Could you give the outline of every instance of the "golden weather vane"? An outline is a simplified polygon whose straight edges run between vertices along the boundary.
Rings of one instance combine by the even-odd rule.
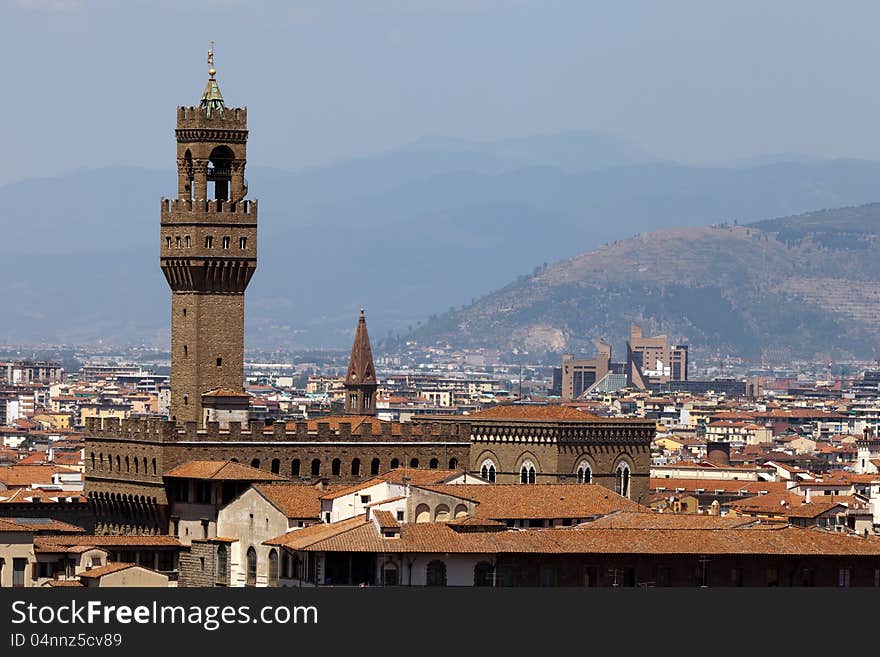
[[[214,66],[214,49],[215,41],[211,39],[210,43],[210,47],[207,54],[207,62],[209,66],[209,74],[212,79],[216,73]]]

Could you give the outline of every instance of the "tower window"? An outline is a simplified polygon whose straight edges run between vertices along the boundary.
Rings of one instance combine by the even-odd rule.
[[[222,239],[222,248],[225,249],[229,249],[230,245],[230,237],[225,235]]]
[[[187,310],[188,309],[184,308],[182,310],[182,314],[185,318],[187,315]]]
[[[186,235],[184,239],[186,249],[191,247],[191,239],[189,235]]]
[[[183,401],[184,405],[188,405],[188,395],[184,395],[183,397]]]
[[[181,239],[178,235],[175,239],[175,244],[177,248],[181,248]]]
[[[172,244],[172,239],[170,236],[166,236],[166,246],[167,248],[171,248]]]
[[[183,347],[183,353],[185,357],[188,356],[188,347],[189,346],[185,345]]]
[[[211,236],[206,236],[205,239],[205,248],[212,248],[213,246],[213,237]]]
[[[240,244],[240,248],[241,250],[245,250],[246,249],[247,239],[246,237],[240,237],[239,244]]]
[[[222,358],[217,358],[216,361],[217,368],[218,367],[222,366]]]

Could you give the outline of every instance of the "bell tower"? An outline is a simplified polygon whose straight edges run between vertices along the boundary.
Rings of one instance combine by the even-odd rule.
[[[369,338],[363,309],[361,309],[351,353],[349,365],[344,383],[345,393],[345,413],[351,415],[376,415],[376,395],[378,386]]]
[[[177,146],[178,194],[176,199],[162,199],[160,260],[162,269],[172,292],[171,419],[178,422],[195,421],[204,423],[202,394],[218,392],[243,394],[244,328],[244,292],[256,268],[257,254],[257,201],[246,199],[247,183],[244,177],[248,134],[246,108],[227,108],[216,80],[212,43],[208,53],[209,77],[198,107],[178,107],[175,133]]]

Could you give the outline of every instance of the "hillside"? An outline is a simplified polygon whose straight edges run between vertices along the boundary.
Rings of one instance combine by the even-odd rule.
[[[259,265],[248,291],[246,340],[249,346],[344,347],[350,343],[359,306],[367,307],[373,339],[406,333],[432,314],[468,303],[544,263],[557,261],[637,233],[672,226],[698,226],[724,221],[750,221],[826,207],[864,203],[875,199],[880,163],[849,160],[798,161],[735,167],[696,167],[655,161],[627,144],[593,133],[573,133],[480,143],[431,138],[375,156],[297,172],[247,167],[251,196],[260,200]],[[0,231],[7,249],[4,285],[0,287],[0,342],[142,342],[167,345],[170,296],[158,266],[159,197],[175,193],[175,172],[112,167],[3,186]]]
[[[592,353],[592,340],[603,336],[622,350],[631,320],[642,324],[648,332],[667,333],[673,340],[691,345],[696,355],[708,356],[729,354],[749,358],[875,357],[880,330],[880,203],[786,217],[747,225],[669,228],[641,234],[548,266],[534,272],[460,310],[437,317],[409,337],[425,344],[440,340],[463,346],[496,346],[539,353],[554,352]]]

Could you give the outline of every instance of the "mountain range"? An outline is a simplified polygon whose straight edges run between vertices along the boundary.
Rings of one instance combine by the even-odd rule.
[[[665,333],[676,343],[689,344],[693,353],[704,359],[734,356],[750,360],[786,361],[837,358],[876,358],[880,329],[880,204],[873,203],[750,223],[661,229],[622,240],[540,269],[458,311],[440,314],[407,338],[427,343],[452,342],[461,347],[486,347],[526,351],[536,355],[564,352],[592,354],[592,341],[600,337],[622,347],[633,320],[651,333]]]
[[[246,336],[249,346],[343,347],[350,343],[359,307],[364,307],[375,340],[421,331],[427,318],[456,310],[538,268],[655,229],[753,221],[828,207],[863,204],[874,200],[880,162],[779,156],[727,166],[686,166],[662,160],[622,140],[597,133],[578,132],[479,143],[447,138],[427,139],[378,155],[296,172],[248,166],[250,196],[260,199],[259,265],[248,291]],[[10,343],[168,343],[170,296],[159,268],[159,197],[175,192],[175,167],[163,171],[117,166],[4,185],[0,227],[6,254],[4,285],[0,286],[0,341]],[[577,331],[572,344],[590,337]]]

